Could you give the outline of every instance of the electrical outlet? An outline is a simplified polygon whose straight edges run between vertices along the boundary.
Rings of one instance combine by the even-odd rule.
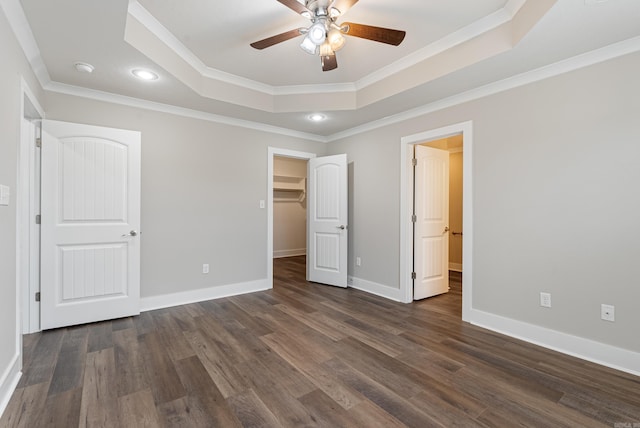
[[[202,269],[202,273],[204,274],[208,274],[209,272],[209,264],[203,264]]]
[[[259,207],[260,209],[264,209],[265,207],[265,201],[263,200],[259,200]]]
[[[542,292],[540,294],[540,306],[550,308],[551,306],[551,295],[550,293]]]
[[[615,307],[612,305],[601,304],[601,319],[607,321],[614,322],[615,320]]]
[[[361,259],[360,257],[356,257],[356,266],[361,266]]]

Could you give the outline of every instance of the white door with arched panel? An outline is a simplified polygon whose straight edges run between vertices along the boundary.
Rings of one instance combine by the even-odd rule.
[[[46,329],[116,318],[139,314],[140,260],[140,166],[141,136],[139,132],[45,120],[42,129],[42,167],[41,236],[41,328]]]
[[[307,213],[308,217],[307,264],[307,280],[320,283],[347,288],[348,214],[348,205],[347,159],[346,154],[314,158],[308,160],[308,202]]]
[[[415,145],[415,188],[414,210],[415,216],[414,243],[414,299],[417,300],[448,292],[449,286],[448,266],[449,262],[449,152],[425,146]]]

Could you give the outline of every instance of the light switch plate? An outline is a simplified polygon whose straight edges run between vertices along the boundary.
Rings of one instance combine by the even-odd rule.
[[[10,202],[10,189],[8,186],[4,185],[0,185],[0,205],[4,206],[8,206]]]

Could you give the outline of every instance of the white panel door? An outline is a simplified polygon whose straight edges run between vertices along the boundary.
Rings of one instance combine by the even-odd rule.
[[[307,280],[320,283],[347,288],[347,258],[348,238],[347,221],[348,217],[347,198],[347,158],[345,154],[310,159],[308,163],[308,201]]]
[[[138,132],[45,120],[43,124],[42,141],[41,260],[41,329],[48,329],[139,314],[140,256],[140,150],[141,136]]]
[[[449,155],[447,151],[416,145],[415,150],[415,157],[417,161],[415,169],[415,195],[414,204],[416,218],[414,236],[414,271],[416,275],[414,282],[414,299],[417,300],[448,292],[449,290],[448,262],[449,248]]]

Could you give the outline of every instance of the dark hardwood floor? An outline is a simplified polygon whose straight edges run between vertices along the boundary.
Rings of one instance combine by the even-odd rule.
[[[136,317],[44,332],[24,337],[24,374],[0,422],[1,427],[233,427],[238,426],[409,427],[600,427],[640,427],[640,378],[511,339],[461,322],[461,277],[452,273],[452,292],[406,306],[351,289],[346,290],[304,282],[304,257],[275,260],[275,285],[273,290],[144,313]]]

